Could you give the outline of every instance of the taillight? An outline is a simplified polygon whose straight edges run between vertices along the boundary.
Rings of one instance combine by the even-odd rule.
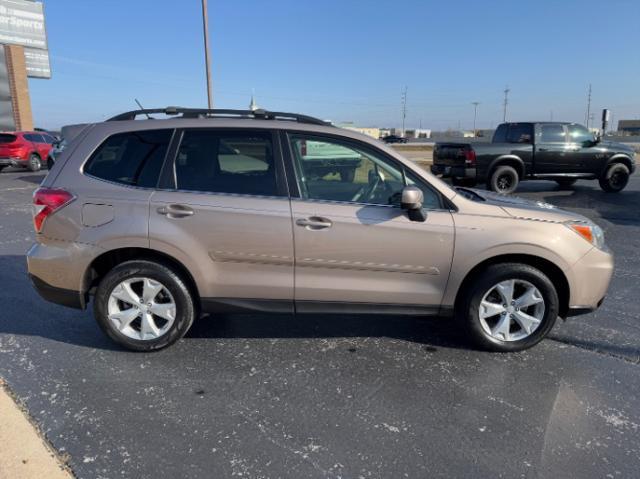
[[[307,145],[306,140],[301,140],[300,146],[301,156],[306,156],[307,154]]]
[[[33,195],[34,213],[34,226],[37,233],[41,232],[45,220],[56,211],[70,203],[75,197],[69,192],[63,189],[41,187],[36,190]]]
[[[476,154],[474,150],[466,150],[465,153],[465,160],[466,164],[471,165],[475,165],[476,161]]]

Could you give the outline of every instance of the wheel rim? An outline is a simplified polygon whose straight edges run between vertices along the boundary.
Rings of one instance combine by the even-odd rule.
[[[479,319],[484,332],[493,338],[501,341],[510,342],[525,339],[536,331],[544,318],[545,308],[545,303],[541,293],[534,285],[527,281],[516,279],[509,279],[492,286],[483,297],[479,309]]]
[[[112,326],[122,334],[132,339],[145,341],[154,340],[167,333],[175,321],[176,313],[176,306],[174,298],[165,286],[158,281],[145,277],[138,277],[125,280],[115,286],[109,297],[107,310],[108,314],[108,319]]]
[[[35,155],[31,157],[31,165],[33,169],[39,169],[41,165],[40,163],[40,159],[36,156]]]
[[[499,176],[496,182],[497,183],[497,187],[500,191],[504,191],[508,190],[512,187],[513,181],[513,180],[510,175],[503,175]]]
[[[623,187],[625,185],[627,176],[624,172],[620,171],[616,171],[611,175],[610,179],[610,183],[612,187],[617,188]]]

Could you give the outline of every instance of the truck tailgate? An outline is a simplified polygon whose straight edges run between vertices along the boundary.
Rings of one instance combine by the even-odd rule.
[[[433,154],[433,164],[441,166],[465,166],[470,154],[473,150],[470,144],[466,143],[436,143]]]

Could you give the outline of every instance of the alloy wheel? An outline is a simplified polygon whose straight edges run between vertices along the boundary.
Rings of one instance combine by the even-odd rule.
[[[490,288],[482,298],[479,308],[479,317],[481,326],[485,333],[491,337],[498,340],[508,342],[521,340],[533,334],[542,322],[545,312],[545,301],[539,290],[530,282],[518,279],[512,279],[499,282]]]
[[[108,299],[107,309],[109,322],[122,334],[132,339],[139,340],[154,340],[167,333],[175,321],[176,315],[176,304],[174,298],[166,287],[158,281],[147,277],[129,278],[115,286]]]

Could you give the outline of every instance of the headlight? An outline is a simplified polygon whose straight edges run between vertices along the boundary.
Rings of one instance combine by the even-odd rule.
[[[569,222],[565,224],[583,238],[599,249],[605,249],[604,231],[596,224],[589,222]]]

